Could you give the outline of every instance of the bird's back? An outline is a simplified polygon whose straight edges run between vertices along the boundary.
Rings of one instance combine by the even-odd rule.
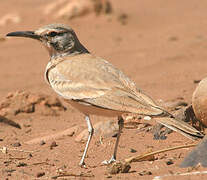
[[[50,84],[55,91],[64,98],[77,101],[95,106],[102,108],[120,111],[124,112],[128,112],[141,114],[148,115],[156,115],[164,113],[155,103],[151,98],[138,89],[133,81],[132,81],[125,75],[111,64],[105,60],[87,53],[87,54],[78,55],[74,56],[68,56],[52,60],[49,64],[47,68],[47,78]]]

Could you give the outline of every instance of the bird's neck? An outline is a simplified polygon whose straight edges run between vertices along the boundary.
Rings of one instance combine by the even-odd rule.
[[[72,49],[70,49],[64,52],[60,52],[56,51],[52,48],[48,49],[49,51],[49,53],[52,61],[52,59],[57,59],[65,56],[69,57],[67,56],[73,56],[77,55],[90,53],[81,43],[77,45]]]

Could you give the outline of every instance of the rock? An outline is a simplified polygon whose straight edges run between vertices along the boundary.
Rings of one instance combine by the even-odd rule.
[[[118,127],[119,129],[117,121],[109,120],[107,121],[103,121],[99,122],[94,125],[94,135],[99,135],[103,137],[107,137],[112,136],[116,133],[118,132]],[[88,136],[88,129],[83,130],[76,138],[75,141],[78,142],[83,142],[87,140]]]
[[[174,164],[173,160],[171,159],[169,159],[166,163],[166,165],[170,165]]]
[[[188,154],[184,159],[180,165],[181,168],[194,167],[195,167],[199,164],[200,164],[204,167],[207,167],[207,150],[206,152],[207,146],[207,136],[204,136],[204,137],[200,143],[189,153]]]
[[[27,164],[23,162],[19,162],[16,166],[17,167],[22,167],[27,166]]]
[[[151,175],[152,175],[152,172],[147,170],[144,170],[138,173],[140,176]]]
[[[66,109],[62,104],[58,98],[50,96],[43,94],[36,94],[28,92],[22,91],[18,91],[13,93],[9,93],[0,103],[0,115],[5,116],[15,116],[21,113],[38,113],[38,114],[47,116],[52,115],[50,116],[58,115],[58,112],[66,110]]]
[[[171,41],[178,41],[180,39],[176,36],[171,36],[171,38],[170,36],[168,40]]]
[[[21,145],[21,143],[19,142],[17,142],[11,145],[14,147],[20,147]]]
[[[144,116],[144,118],[143,119],[147,121],[150,121],[152,118],[149,116]]]
[[[192,83],[196,84],[200,83],[201,80],[199,79],[200,80],[197,79],[192,81],[194,82]]]
[[[44,140],[41,140],[40,144],[41,146],[45,144],[46,144]]]
[[[0,35],[0,42],[4,42],[6,39],[6,37]]]
[[[193,94],[192,99],[192,106],[196,117],[203,125],[207,127],[207,78],[204,78],[198,85]]]
[[[178,110],[182,108],[183,107],[185,107],[189,104],[186,102],[181,98],[182,99],[176,99],[171,101],[165,102],[160,103],[162,107],[164,107],[166,110],[171,111]]]
[[[109,174],[113,174],[124,173],[128,173],[131,168],[130,164],[125,162],[124,163],[122,162],[117,161],[113,163],[108,165],[107,169],[108,169]]]
[[[2,153],[7,154],[8,152],[8,151],[7,147],[3,146],[0,150]]]
[[[50,146],[50,149],[54,149],[53,148],[58,146],[56,142],[54,141],[53,141]]]
[[[126,25],[128,20],[128,15],[126,13],[122,13],[118,15],[117,19],[122,25]]]
[[[130,152],[132,153],[136,153],[138,151],[132,148],[130,148]]]
[[[174,117],[183,121],[188,121],[188,122],[190,121],[186,119],[186,113],[185,113],[187,108],[182,108],[178,110],[173,113],[173,115]]]
[[[70,19],[86,15],[87,14],[94,12],[97,15],[102,14],[100,13],[108,14],[112,12],[112,7],[110,1],[106,0],[64,0],[61,0],[57,1],[53,1],[53,2],[48,4],[44,9],[44,14],[54,16],[52,17],[56,19],[59,18],[63,18]]]
[[[45,175],[45,172],[38,172],[36,175],[37,178],[41,177]]]
[[[192,105],[188,105],[190,106],[184,107],[182,108],[173,113],[173,116],[177,119],[179,119],[185,122],[189,123],[194,127],[198,129],[200,129],[201,128],[200,123],[200,122],[196,117],[194,111],[192,107]]]
[[[122,114],[124,115],[122,116],[124,120],[124,127],[127,129],[136,129],[142,124],[141,119],[144,117],[136,114],[128,113],[130,114],[126,113],[126,114]]]

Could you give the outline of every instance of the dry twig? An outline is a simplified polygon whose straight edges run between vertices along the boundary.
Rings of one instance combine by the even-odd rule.
[[[164,177],[177,176],[189,176],[196,175],[207,174],[207,171],[195,171],[197,172],[192,172],[182,173],[168,174],[160,176],[156,176],[152,179],[155,180],[160,180],[164,178]]]
[[[185,145],[173,147],[160,150],[144,154],[143,155],[133,156],[129,158],[125,159],[125,162],[131,163],[132,162],[137,162],[146,160],[150,157],[157,154],[165,152],[179,149],[193,147],[197,145],[198,144],[188,144],[190,145]]]
[[[60,177],[67,177],[71,176],[76,177],[94,177],[94,175],[93,174],[79,173],[81,174],[67,173],[63,173],[65,174],[61,174],[56,176],[51,177],[51,179],[56,179]]]
[[[16,151],[28,153],[32,153],[35,151],[30,151],[18,149],[6,148],[8,147],[2,146],[4,147],[0,148],[0,151],[5,154],[9,151]]]

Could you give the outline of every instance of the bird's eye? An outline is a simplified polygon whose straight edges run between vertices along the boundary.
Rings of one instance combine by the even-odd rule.
[[[58,33],[54,31],[50,32],[48,35],[51,37],[53,37],[57,35]]]

